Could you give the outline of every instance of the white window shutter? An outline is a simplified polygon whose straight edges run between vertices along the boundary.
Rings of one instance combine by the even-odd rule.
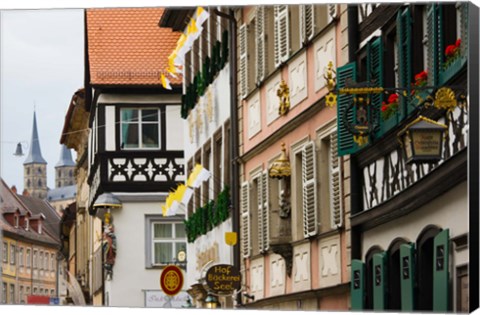
[[[244,182],[241,186],[241,193],[240,191],[241,201],[240,207],[241,213],[241,238],[242,254],[244,258],[249,257],[251,252],[250,239],[251,238],[250,231],[249,196],[249,182]]]
[[[269,248],[269,182],[268,171],[264,171],[261,178],[262,180],[262,192],[261,196],[262,204],[262,217],[261,226],[262,232],[261,236],[263,245],[261,248],[261,251],[267,251]]]
[[[318,234],[317,202],[316,198],[317,194],[316,189],[316,176],[315,153],[315,147],[313,142],[306,143],[302,150],[302,182],[303,216],[304,237],[309,237]]]
[[[290,54],[290,41],[289,18],[289,13],[287,5],[278,5],[274,7],[275,31],[274,29],[275,37],[275,67],[279,66],[280,64],[288,59]]]
[[[257,6],[256,13],[256,27],[255,31],[256,43],[256,78],[257,82],[261,82],[265,78],[266,72],[266,47],[265,24],[266,20],[265,15],[265,6]]]
[[[300,18],[300,46],[312,39],[315,34],[315,30],[314,5],[301,5],[299,10]]]
[[[261,175],[256,178],[257,188],[257,205],[256,203],[257,211],[257,223],[258,230],[257,232],[259,251],[262,252],[264,247],[263,226],[263,184],[262,177]]]
[[[248,53],[247,46],[247,24],[242,24],[239,29],[239,35],[240,57],[240,89],[241,97],[244,98],[247,96],[248,90],[248,66],[247,51]]]
[[[335,130],[330,136],[329,168],[330,178],[329,183],[330,181],[330,209],[331,227],[335,229],[341,227],[343,224],[342,194],[341,187],[341,182],[340,161],[338,156],[337,133]]]
[[[337,4],[328,4],[328,22],[330,22],[335,19],[337,18]]]

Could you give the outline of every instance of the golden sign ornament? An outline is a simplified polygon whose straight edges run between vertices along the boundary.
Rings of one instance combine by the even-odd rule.
[[[335,106],[337,102],[337,95],[335,93],[331,92],[327,94],[325,98],[326,98],[326,106],[330,107],[331,108]]]
[[[237,233],[235,232],[226,232],[225,235],[225,243],[230,246],[233,246],[237,244]]]
[[[333,75],[336,75],[336,71],[334,69],[333,62],[331,61],[329,61],[327,68],[325,72],[324,77],[326,81],[326,85],[329,91],[333,91],[335,89],[336,83],[336,77]]]
[[[437,91],[435,95],[434,106],[439,109],[445,109],[450,111],[454,109],[457,105],[457,102],[454,91],[450,88],[446,87],[442,87]]]
[[[162,272],[160,278],[160,286],[163,291],[166,295],[173,296],[179,293],[183,286],[183,274],[180,268],[174,265],[170,265],[165,267]]]
[[[279,115],[282,116],[287,114],[290,108],[289,88],[284,80],[282,80],[279,88],[277,91],[277,96],[278,96],[280,100],[279,109]]]

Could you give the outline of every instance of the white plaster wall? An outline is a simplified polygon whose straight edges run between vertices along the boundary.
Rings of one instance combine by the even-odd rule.
[[[333,27],[329,30],[314,43],[314,56],[315,78],[315,92],[325,86],[326,82],[324,75],[329,62],[332,61],[334,69],[336,69],[336,37],[335,35],[336,29],[337,28]]]
[[[364,258],[366,253],[373,245],[377,245],[385,249],[390,245],[391,241],[398,237],[402,237],[414,243],[424,227],[430,224],[437,225],[444,229],[449,228],[450,239],[451,238],[468,232],[468,212],[467,181],[461,183],[439,197],[406,216],[400,218],[367,231],[363,235],[362,258]]]
[[[187,274],[186,283],[188,288],[193,284],[198,282],[201,277],[202,270],[197,270],[197,255],[208,250],[216,243],[218,244],[218,257],[215,264],[233,264],[233,247],[226,244],[225,241],[225,232],[232,232],[232,219],[230,218],[225,221],[213,229],[205,235],[203,235],[196,239],[194,243],[187,243]]]
[[[145,269],[146,252],[145,235],[145,215],[150,214],[161,214],[161,202],[155,201],[153,202],[124,202],[121,209],[116,209],[112,211],[113,221],[117,239],[117,254],[113,272],[113,279],[105,282],[105,286],[110,306],[139,307],[144,307],[144,294],[143,290],[159,290],[160,286],[159,281],[162,269]],[[183,290],[186,288],[185,281]]]
[[[292,290],[295,292],[307,290],[311,289],[311,264],[310,262],[311,258],[310,253],[310,242],[294,246],[293,251],[293,256],[292,279],[293,281],[292,286]]]
[[[183,150],[184,133],[183,133],[181,113],[181,106],[166,106],[166,121],[167,143],[167,150]]]
[[[230,75],[229,64],[227,63],[224,68],[219,73],[214,82],[209,86],[214,106],[213,121],[208,121],[208,128],[206,125],[205,105],[207,102],[206,98],[208,97],[207,93],[199,99],[200,106],[195,108],[192,112],[195,112],[193,121],[196,121],[198,108],[202,108],[202,112],[201,114],[203,123],[201,129],[196,128],[196,123],[194,123],[194,135],[192,143],[190,140],[189,120],[187,119],[183,120],[184,143],[185,157],[185,161],[188,161],[195,153],[207,140],[211,138],[214,133],[230,116]]]
[[[115,106],[105,106],[105,133],[106,137],[105,141],[106,151],[115,151],[115,133],[116,135],[115,128]]]
[[[290,63],[288,67],[289,74],[289,80],[288,84],[290,92],[290,99],[292,108],[302,101],[308,96],[307,83],[307,57],[306,52],[303,52]]]

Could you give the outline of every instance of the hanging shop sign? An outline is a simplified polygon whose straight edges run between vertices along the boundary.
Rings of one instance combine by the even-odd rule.
[[[164,293],[170,296],[174,296],[180,292],[183,286],[183,275],[181,270],[178,266],[172,265],[168,265],[170,266],[165,267],[162,272],[160,278],[160,286]]]
[[[231,265],[225,264],[219,264],[211,267],[208,270],[205,277],[207,286],[214,292],[218,294],[231,294],[232,292],[241,288],[241,275],[238,269]]]

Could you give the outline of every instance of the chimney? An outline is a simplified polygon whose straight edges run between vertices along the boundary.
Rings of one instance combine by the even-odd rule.
[[[15,185],[14,184],[11,188],[11,191],[15,194],[17,194],[17,189]]]
[[[28,191],[25,189],[24,188],[22,195],[25,196],[29,196],[30,195]]]

